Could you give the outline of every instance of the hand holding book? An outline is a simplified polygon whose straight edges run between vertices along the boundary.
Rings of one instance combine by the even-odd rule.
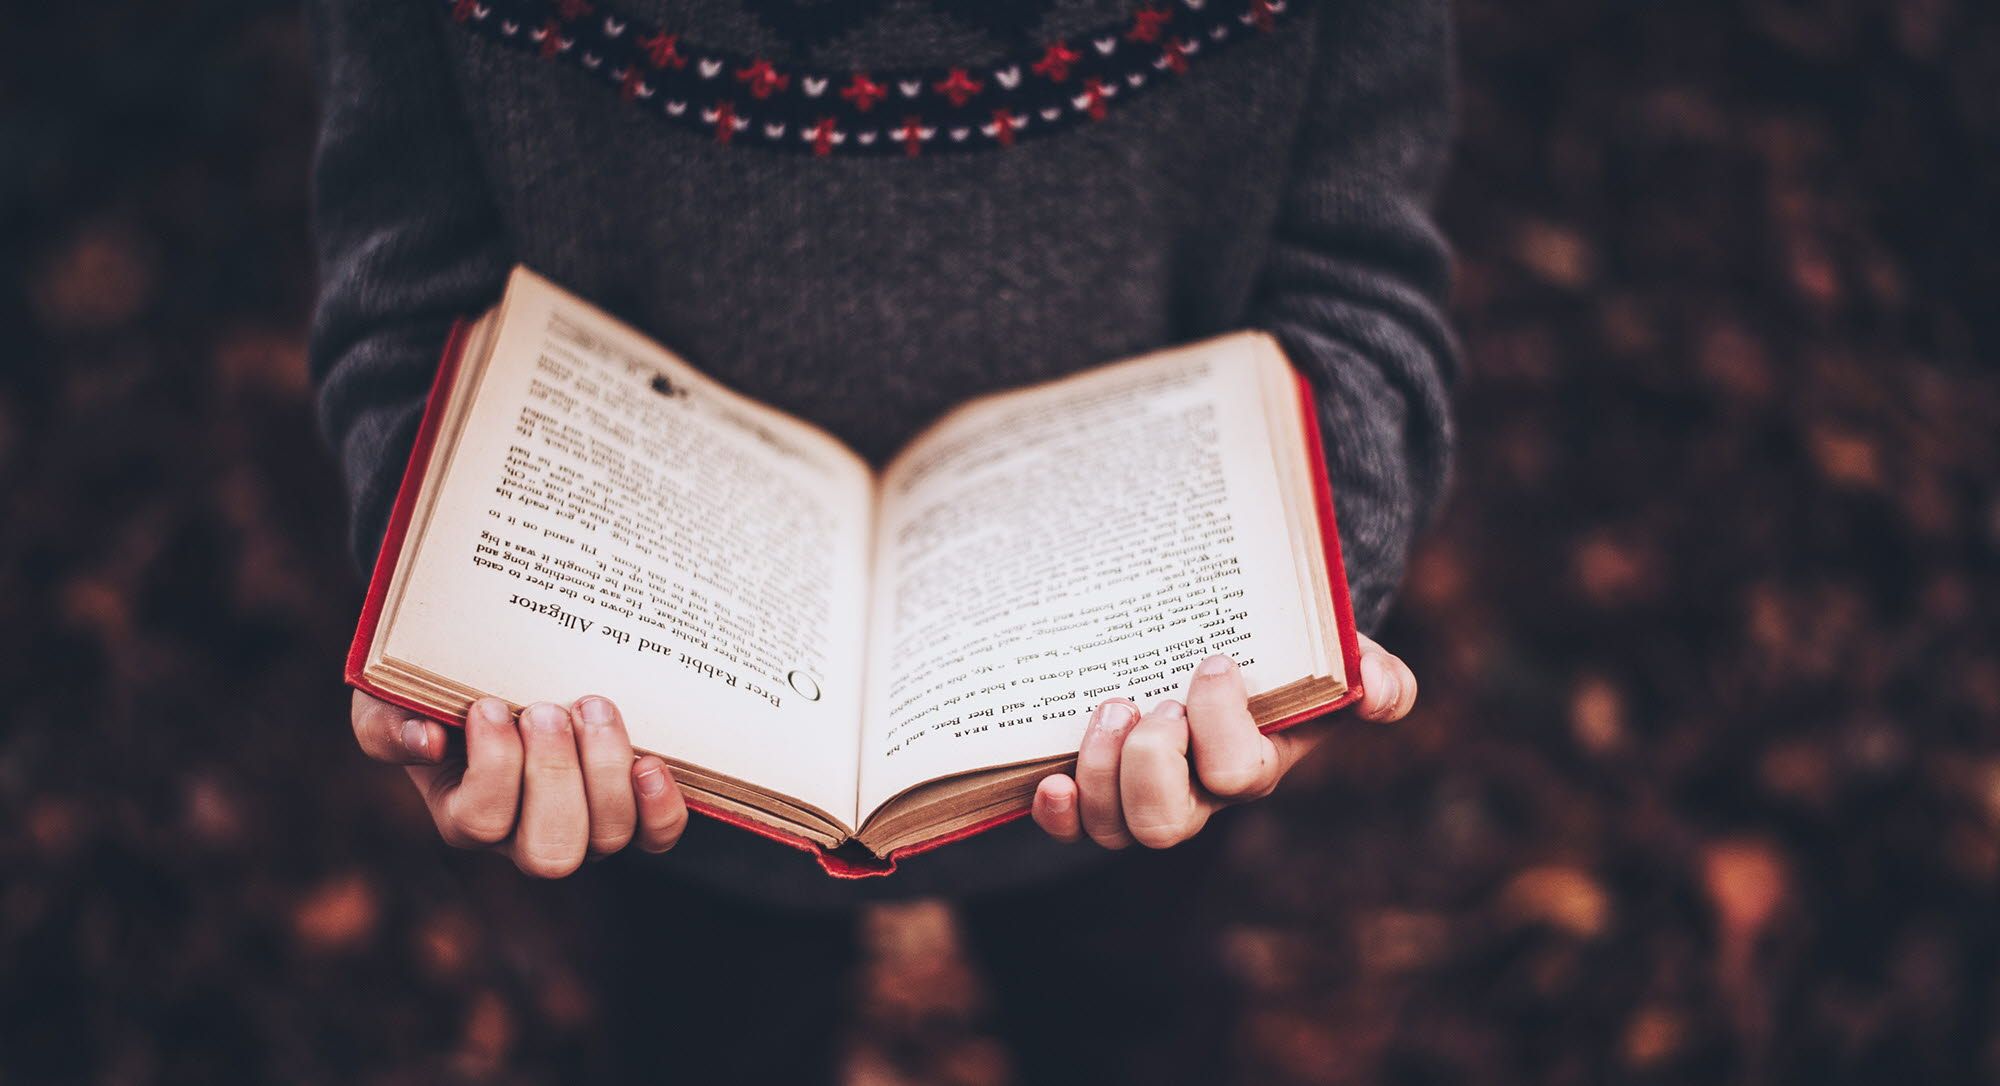
[[[1325,739],[1324,726],[1309,726],[1267,735],[1260,732],[1251,713],[1242,672],[1227,655],[1206,658],[1191,677],[1183,702],[1165,698],[1146,712],[1122,698],[1098,705],[1082,739],[1074,775],[1055,774],[1041,780],[1031,808],[1035,823],[1057,840],[1074,842],[1085,838],[1112,850],[1136,843],[1151,848],[1168,848],[1197,835],[1217,809],[1269,796],[1292,767]],[[1363,635],[1362,670],[1369,675],[1357,710],[1365,719],[1385,723],[1401,720],[1415,706],[1416,679],[1405,663]]]
[[[567,708],[548,701],[531,704],[516,718],[500,698],[484,698],[469,709],[462,743],[453,745],[444,726],[356,690],[350,717],[362,752],[379,763],[404,766],[445,842],[459,848],[499,850],[528,875],[553,879],[573,873],[589,855],[605,856],[631,845],[655,854],[673,848],[688,823],[688,809],[667,765],[657,754],[635,756],[621,716],[609,699],[591,696]],[[1170,847],[1198,834],[1216,809],[1270,795],[1286,772],[1324,739],[1324,727],[1307,727],[1265,736],[1256,727],[1241,674],[1229,657],[1217,655],[1196,669],[1183,702],[1165,698],[1144,715],[1127,699],[1111,699],[1095,708],[1073,773],[1044,777],[1034,795],[1033,820],[1050,836],[1068,844],[1087,838],[1105,848]],[[1404,662],[1363,636],[1362,670],[1369,676],[1358,712],[1366,719],[1386,723],[1406,717],[1416,698],[1416,680]]]
[[[356,690],[350,712],[355,735],[364,753],[378,762],[404,766],[445,842],[457,848],[495,850],[507,855],[524,874],[552,879],[573,873],[588,856],[605,856],[633,844],[647,852],[664,852],[676,845],[689,818],[685,802],[664,760],[652,753],[636,757],[621,714],[608,698],[587,697],[570,706],[538,701],[516,715],[501,698],[483,698],[469,708],[461,742],[453,743],[443,726]]]
[[[806,421],[731,391],[635,331],[525,269],[517,269],[499,307],[455,329],[420,430],[348,660],[348,682],[370,696],[438,720],[461,721],[488,696],[520,709],[543,697],[576,707],[587,693],[617,700],[631,748],[663,758],[689,808],[812,852],[831,875],[884,874],[906,857],[1028,814],[1043,779],[1077,767],[1093,708],[1109,699],[1149,704],[1180,691],[1202,659],[1223,653],[1241,670],[1229,713],[1199,709],[1179,725],[1195,751],[1245,727],[1258,735],[1221,748],[1251,753],[1267,777],[1298,744],[1269,737],[1362,699],[1366,674],[1349,602],[1313,392],[1269,336],[1241,332],[962,403],[877,466]],[[1182,758],[1178,786],[1190,797],[1212,793],[1215,782],[1191,775]],[[1085,761],[1079,811],[1096,807],[1089,780],[1105,767]]]

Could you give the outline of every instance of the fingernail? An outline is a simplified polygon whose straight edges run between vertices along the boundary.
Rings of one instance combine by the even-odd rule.
[[[1052,796],[1048,802],[1048,806],[1051,812],[1059,814],[1066,813],[1072,808],[1074,802],[1073,793],[1066,792]]]
[[[1218,653],[1205,658],[1197,669],[1197,673],[1206,676],[1215,676],[1225,674],[1233,664],[1231,658],[1225,654]]]
[[[1099,706],[1092,722],[1099,730],[1113,733],[1121,731],[1133,721],[1135,715],[1132,706],[1123,702],[1107,702]]]
[[[409,719],[404,722],[401,728],[401,741],[409,752],[419,757],[428,758],[428,729],[422,721],[415,719]]]
[[[1177,701],[1169,699],[1162,701],[1155,706],[1155,713],[1167,719],[1176,719],[1182,717],[1185,711],[1184,706]]]
[[[1381,705],[1392,706],[1400,701],[1400,679],[1396,676],[1395,671],[1375,655],[1363,656],[1362,665],[1364,686],[1367,693],[1372,695],[1371,700],[1379,700]]]
[[[611,703],[605,698],[593,696],[585,699],[579,704],[579,712],[584,722],[594,728],[608,726],[613,722],[613,711]]]
[[[667,789],[667,781],[665,773],[657,767],[652,767],[642,772],[637,779],[637,787],[640,794],[645,797],[652,798],[660,795]]]
[[[495,698],[483,699],[475,705],[475,710],[487,724],[504,725],[510,722],[511,714],[505,702]]]
[[[560,707],[547,703],[537,703],[526,710],[523,715],[524,724],[539,731],[552,734],[561,732],[568,723],[568,716]]]

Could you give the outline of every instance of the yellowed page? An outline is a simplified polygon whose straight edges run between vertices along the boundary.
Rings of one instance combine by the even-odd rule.
[[[636,745],[798,800],[846,821],[854,811],[864,612],[873,484],[866,465],[825,433],[727,390],[616,321],[520,268],[512,279],[494,349],[389,622],[385,656],[516,702],[605,694],[621,705]]]
[[[1075,752],[1090,709],[1109,696],[1129,696],[1144,706],[1182,689],[1195,664],[1212,652],[1227,651],[1243,665],[1253,694],[1315,673],[1310,632],[1266,423],[1260,368],[1286,365],[1269,337],[1245,334],[1157,354],[1039,387],[968,404],[929,430],[884,475],[876,548],[868,702],[863,729],[860,808],[866,813],[908,787],[952,773]]]

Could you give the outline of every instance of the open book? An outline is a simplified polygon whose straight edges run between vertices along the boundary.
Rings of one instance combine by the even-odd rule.
[[[722,387],[640,333],[520,267],[496,308],[452,330],[347,663],[348,683],[413,710],[460,723],[471,702],[492,694],[515,705],[601,693],[619,704],[636,747],[665,757],[693,809],[815,852],[830,874],[887,872],[897,859],[1025,814],[1040,778],[1072,765],[1090,710],[1107,697],[1177,697],[1204,656],[1227,651],[1243,666],[1255,718],[1269,732],[1358,698],[1357,648],[1310,392],[1269,337],[1247,332],[1100,367],[1065,379],[970,401],[937,420],[879,471],[821,429]]]

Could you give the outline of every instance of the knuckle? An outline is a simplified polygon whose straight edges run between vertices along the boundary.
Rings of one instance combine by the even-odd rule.
[[[525,757],[524,766],[528,774],[544,779],[565,776],[581,779],[581,768],[572,750],[559,750],[536,749]]]
[[[1124,758],[1137,762],[1149,768],[1165,761],[1174,754],[1171,745],[1163,736],[1151,731],[1134,732],[1127,738],[1123,753]]]
[[[1271,785],[1262,772],[1261,767],[1253,764],[1232,763],[1220,765],[1204,765],[1199,767],[1200,778],[1204,787],[1213,794],[1228,798],[1260,798],[1269,792]]]
[[[1077,787],[1074,802],[1081,818],[1088,820],[1090,810],[1098,805],[1115,803],[1119,793],[1122,768],[1117,762],[1101,766],[1080,766],[1076,778]]]
[[[496,816],[478,816],[451,820],[445,823],[447,839],[457,847],[466,848],[484,848],[499,844],[507,838],[512,829],[511,820],[504,821]]]
[[[622,794],[627,797],[633,796],[632,778],[634,762],[633,752],[628,743],[621,746],[600,741],[587,747],[581,765],[587,780],[596,788],[605,790],[609,794]]]
[[[1250,713],[1246,702],[1239,698],[1226,705],[1218,705],[1211,702],[1190,706],[1188,716],[1190,727],[1197,727],[1205,731],[1254,731],[1257,726],[1254,716]]]
[[[493,805],[461,802],[455,803],[446,798],[435,802],[436,821],[442,834],[459,848],[483,848],[499,844],[513,834],[515,827],[515,811],[511,805],[503,807]]]
[[[1132,843],[1132,838],[1122,833],[1116,834],[1090,833],[1089,837],[1094,843],[1108,850],[1117,851],[1128,848]]]
[[[432,813],[434,820],[442,830],[453,820],[448,816],[451,791],[457,782],[451,777],[442,775],[418,785],[419,792],[427,809]]]
[[[666,820],[656,827],[652,827],[641,842],[642,849],[650,853],[662,853],[674,848],[683,835],[687,825],[687,817],[684,811]]]
[[[664,810],[652,813],[645,821],[648,829],[654,832],[677,832],[685,827],[689,819],[689,812],[683,804],[676,803]]]
[[[518,784],[527,768],[526,756],[519,743],[489,743],[468,751],[468,759],[475,764],[485,767],[498,776],[510,777]]]
[[[1247,734],[1260,732],[1257,720],[1246,702],[1232,706],[1226,716],[1228,729]]]
[[[624,849],[633,840],[634,832],[630,827],[598,833],[592,836],[590,851],[598,855],[609,855]]]
[[[515,864],[522,873],[538,879],[559,879],[574,873],[581,865],[584,859],[584,852],[574,849],[554,849],[543,847],[524,847],[516,851]]]
[[[1150,849],[1165,849],[1181,843],[1192,834],[1184,822],[1170,819],[1148,820],[1128,822],[1128,830],[1135,841]]]
[[[1080,793],[1102,786],[1106,782],[1115,782],[1118,763],[1112,756],[1114,752],[1096,751],[1087,751],[1079,756],[1075,777]]]

